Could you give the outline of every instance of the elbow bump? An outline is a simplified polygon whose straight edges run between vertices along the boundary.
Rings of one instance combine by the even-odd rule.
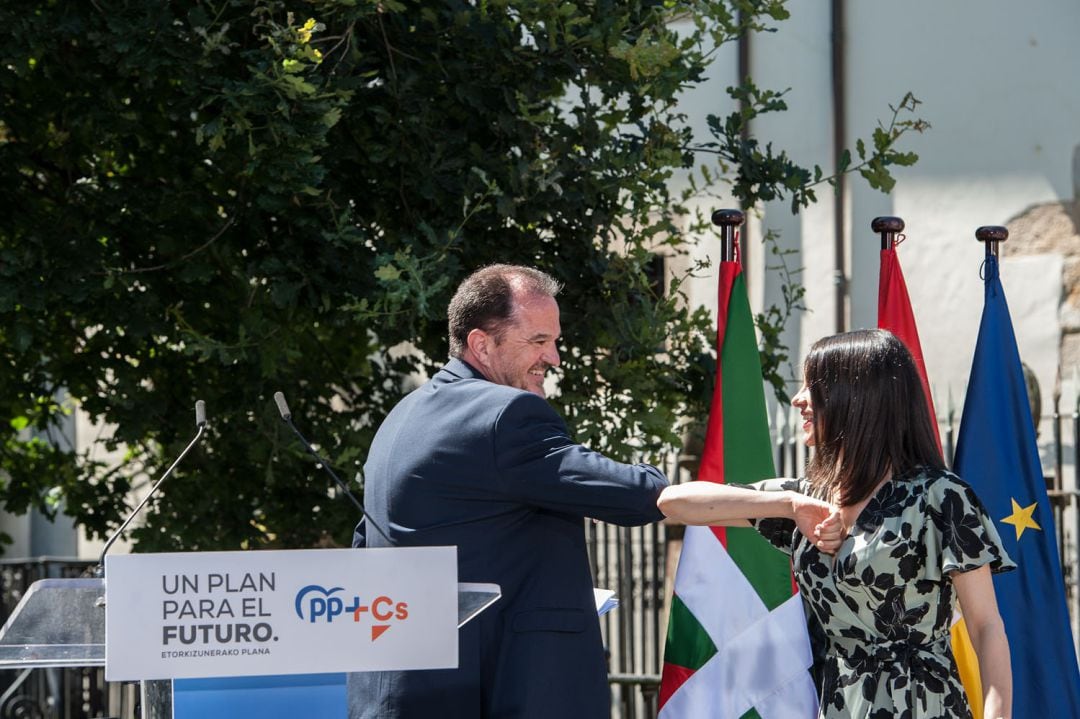
[[[667,492],[662,492],[657,500],[656,504],[661,513],[666,517],[671,517],[673,513],[677,511],[678,503],[669,496]]]
[[[656,504],[659,510],[667,517],[670,507],[670,503],[667,499],[662,493],[658,498]]]

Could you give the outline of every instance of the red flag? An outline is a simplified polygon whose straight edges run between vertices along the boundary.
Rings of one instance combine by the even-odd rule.
[[[939,450],[941,446],[933,403],[917,329],[905,281],[895,248],[881,250],[880,265],[878,311],[878,327],[890,331],[900,339],[912,354],[921,378]]]
[[[878,327],[890,331],[902,341],[912,354],[922,381],[936,439],[940,451],[941,445],[937,422],[920,343],[907,289],[895,248],[881,250],[878,308]],[[982,700],[981,683],[977,659],[964,623],[962,619],[953,624],[951,632],[953,653],[973,716],[982,716]]]

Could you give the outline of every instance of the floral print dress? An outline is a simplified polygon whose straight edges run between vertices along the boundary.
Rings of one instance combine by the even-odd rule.
[[[967,719],[971,714],[951,652],[950,631],[954,593],[949,573],[969,571],[988,564],[995,573],[1015,568],[1002,545],[998,532],[972,488],[948,471],[922,468],[896,477],[881,486],[857,518],[855,525],[834,557],[822,553],[798,532],[792,519],[756,520],[756,528],[769,542],[792,556],[794,573],[808,611],[816,659],[814,676],[820,683],[820,717],[824,719]],[[769,480],[753,485],[762,490],[790,490],[810,494],[807,479]]]

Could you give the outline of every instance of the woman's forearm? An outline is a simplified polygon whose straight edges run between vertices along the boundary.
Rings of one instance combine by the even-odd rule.
[[[1002,619],[998,610],[990,565],[984,565],[973,570],[953,573],[949,576],[955,588],[968,633],[977,658],[982,684],[984,703],[983,719],[1010,719],[1012,715],[1012,678],[1009,647]]]
[[[1012,692],[1009,648],[1003,625],[1000,620],[975,627],[968,625],[968,630],[978,661],[984,700],[984,719],[1010,719],[1011,715]]]
[[[772,517],[793,518],[792,491],[766,492],[712,482],[696,481],[664,488],[657,503],[660,510],[668,517],[689,525],[724,525],[728,526],[745,525],[749,519]]]

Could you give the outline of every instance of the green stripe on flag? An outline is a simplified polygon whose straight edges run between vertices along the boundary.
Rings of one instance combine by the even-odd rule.
[[[673,595],[671,605],[664,659],[666,662],[696,671],[708,661],[717,652],[717,648],[702,625],[677,595]]]
[[[760,360],[751,312],[743,275],[739,272],[732,286],[721,360],[723,405],[724,461],[725,481],[731,483],[748,483],[775,476],[769,425],[764,399]],[[792,587],[787,556],[775,549],[753,529],[728,528],[727,533],[727,551],[770,611],[792,596]]]

